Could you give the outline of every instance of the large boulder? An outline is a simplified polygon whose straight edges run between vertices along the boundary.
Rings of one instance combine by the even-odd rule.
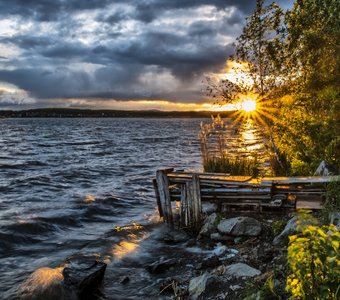
[[[261,274],[261,271],[258,270],[247,265],[248,264],[240,263],[236,263],[226,267],[224,275],[232,277],[253,277],[257,276]]]
[[[99,287],[103,279],[107,265],[90,257],[79,257],[68,260],[68,265],[63,269],[64,282],[65,286],[72,290],[76,291],[80,298],[93,294]]]
[[[68,299],[72,299],[72,292],[64,289],[62,272],[63,268],[61,267],[53,269],[45,267],[38,269],[31,274],[19,288],[18,293],[18,298],[24,300],[34,300],[47,299],[51,300]]]
[[[199,299],[204,299],[204,296],[210,292],[215,290],[215,288],[220,282],[220,281],[217,276],[210,275],[210,274],[206,272],[202,275],[194,278],[190,280],[189,286],[188,291],[189,289],[189,295],[190,299],[194,300]]]
[[[163,257],[159,260],[158,260],[147,266],[147,270],[151,273],[153,274],[165,272],[166,271],[173,266],[178,262],[177,259],[164,259]]]
[[[314,176],[328,176],[339,175],[339,171],[337,168],[326,161],[322,161],[318,167],[314,174]]]
[[[198,238],[207,237],[209,236],[216,231],[216,227],[217,215],[216,213],[213,213],[207,217],[204,221],[204,223],[199,233]]]
[[[249,217],[235,217],[237,218],[223,219],[221,220],[217,227],[218,230],[221,234],[235,236],[256,236],[260,235],[262,229],[261,224],[260,222],[253,218]]]
[[[294,234],[296,231],[298,224],[298,218],[296,217],[294,217],[288,221],[285,227],[281,233],[277,236],[275,237],[273,241],[273,245],[278,245],[288,243],[288,238],[289,236]]]

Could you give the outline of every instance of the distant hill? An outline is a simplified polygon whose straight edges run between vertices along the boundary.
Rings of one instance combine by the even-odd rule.
[[[138,110],[134,111],[130,110],[102,110],[80,109],[58,108],[45,108],[43,109],[34,109],[17,111],[11,110],[0,110],[0,117],[5,118],[206,118],[219,113],[223,117],[231,116],[232,112],[229,111],[225,112],[199,111],[172,111],[146,110]]]

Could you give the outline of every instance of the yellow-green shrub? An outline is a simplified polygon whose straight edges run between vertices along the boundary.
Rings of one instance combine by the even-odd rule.
[[[301,227],[298,234],[289,237],[288,258],[288,262],[292,273],[288,276],[286,288],[292,295],[290,299],[340,299],[340,234],[336,227],[332,225],[320,227],[312,225]]]

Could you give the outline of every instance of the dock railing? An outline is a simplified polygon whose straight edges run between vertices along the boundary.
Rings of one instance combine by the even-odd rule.
[[[176,171],[172,168],[161,169],[156,172],[156,177],[153,181],[159,214],[170,227],[174,227],[175,223],[179,228],[196,228],[201,225],[202,211],[202,205],[206,202],[214,203],[217,207],[217,211],[251,211],[260,212],[267,211],[282,212],[293,211],[299,208],[312,209],[321,209],[325,197],[326,189],[326,183],[331,182],[331,177],[326,176],[322,177],[317,176],[309,177],[266,177],[259,179],[255,179],[249,176],[230,176],[230,174],[212,173],[195,173],[180,171]]]

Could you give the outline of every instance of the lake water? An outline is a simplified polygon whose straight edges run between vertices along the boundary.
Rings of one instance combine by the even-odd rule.
[[[151,181],[158,168],[170,166],[180,169],[201,171],[201,159],[197,136],[201,120],[195,119],[1,119],[0,124],[0,290],[1,299],[13,297],[20,283],[33,271],[42,267],[55,267],[66,258],[78,252],[90,252],[104,254],[110,259],[123,254],[114,247],[120,243],[114,233],[115,226],[124,226],[136,223],[148,224],[158,220],[155,216],[155,200]]]
[[[148,274],[143,266],[143,262],[150,261],[175,250],[157,241],[159,226],[154,225],[159,221],[156,210],[152,181],[156,170],[162,167],[170,167],[194,171],[202,171],[202,166],[199,141],[197,137],[200,126],[201,119],[1,119],[0,125],[0,299],[14,299],[19,287],[32,272],[44,267],[55,268],[63,264],[66,258],[82,254],[93,255],[104,260],[108,263],[103,289],[107,299],[149,299],[154,292],[154,299],[158,298],[158,282]],[[128,274],[132,282],[130,287],[123,286],[118,280]],[[47,278],[39,278],[33,285],[42,285]],[[254,127],[248,128],[254,134]]]

